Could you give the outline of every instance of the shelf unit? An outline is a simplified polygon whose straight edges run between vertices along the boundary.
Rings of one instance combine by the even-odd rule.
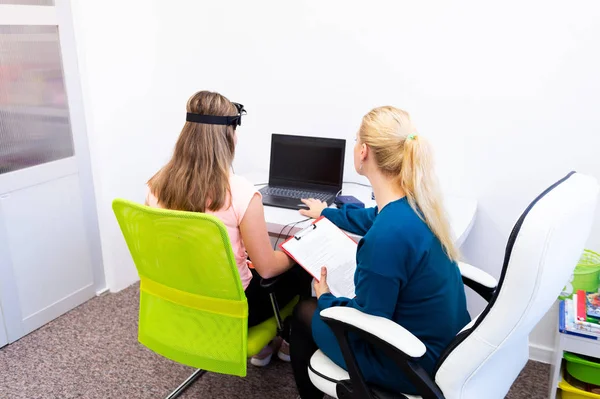
[[[550,382],[548,398],[552,399],[561,398],[561,394],[558,385],[562,378],[562,367],[563,355],[565,351],[577,354],[595,357],[600,359],[600,339],[596,340],[577,336],[560,332],[556,335],[555,348],[555,352],[552,360],[550,372]]]

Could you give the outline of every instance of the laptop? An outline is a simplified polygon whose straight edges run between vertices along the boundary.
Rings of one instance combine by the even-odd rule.
[[[264,205],[293,209],[307,208],[299,199],[306,198],[315,198],[326,202],[330,206],[342,187],[345,151],[346,140],[326,138],[272,134],[270,159],[269,180],[268,185],[259,190],[262,195]]]

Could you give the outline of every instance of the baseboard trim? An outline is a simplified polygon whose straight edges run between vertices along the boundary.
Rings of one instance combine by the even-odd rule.
[[[551,364],[554,353],[554,349],[550,347],[534,344],[529,344],[529,359],[532,360],[537,361],[542,363]]]

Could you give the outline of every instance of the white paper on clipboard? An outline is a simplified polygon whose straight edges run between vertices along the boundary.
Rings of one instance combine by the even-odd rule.
[[[326,218],[321,217],[308,227],[299,232],[280,245],[281,248],[314,277],[319,281],[322,266],[327,267],[327,282],[333,295],[351,298],[355,297],[354,276],[356,268],[356,259],[357,243],[351,239],[348,235]]]

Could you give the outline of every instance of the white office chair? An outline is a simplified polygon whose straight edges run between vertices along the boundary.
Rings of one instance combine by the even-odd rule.
[[[581,255],[592,224],[599,188],[595,178],[572,172],[548,188],[530,204],[514,226],[507,243],[503,267],[499,283],[485,272],[466,264],[460,264],[463,281],[488,301],[486,309],[459,333],[440,358],[433,379],[416,362],[426,351],[424,344],[401,326],[387,319],[365,314],[355,309],[340,307],[329,308],[320,313],[321,317],[332,329],[339,341],[349,372],[337,366],[319,350],[312,356],[309,370],[310,378],[316,387],[333,397],[354,399],[415,398],[481,399],[504,398],[512,384],[527,362],[529,353],[528,338],[531,331],[555,301]],[[417,388],[422,396],[403,395],[389,392],[365,383],[347,341],[348,331],[352,331],[382,350],[397,362]]]

